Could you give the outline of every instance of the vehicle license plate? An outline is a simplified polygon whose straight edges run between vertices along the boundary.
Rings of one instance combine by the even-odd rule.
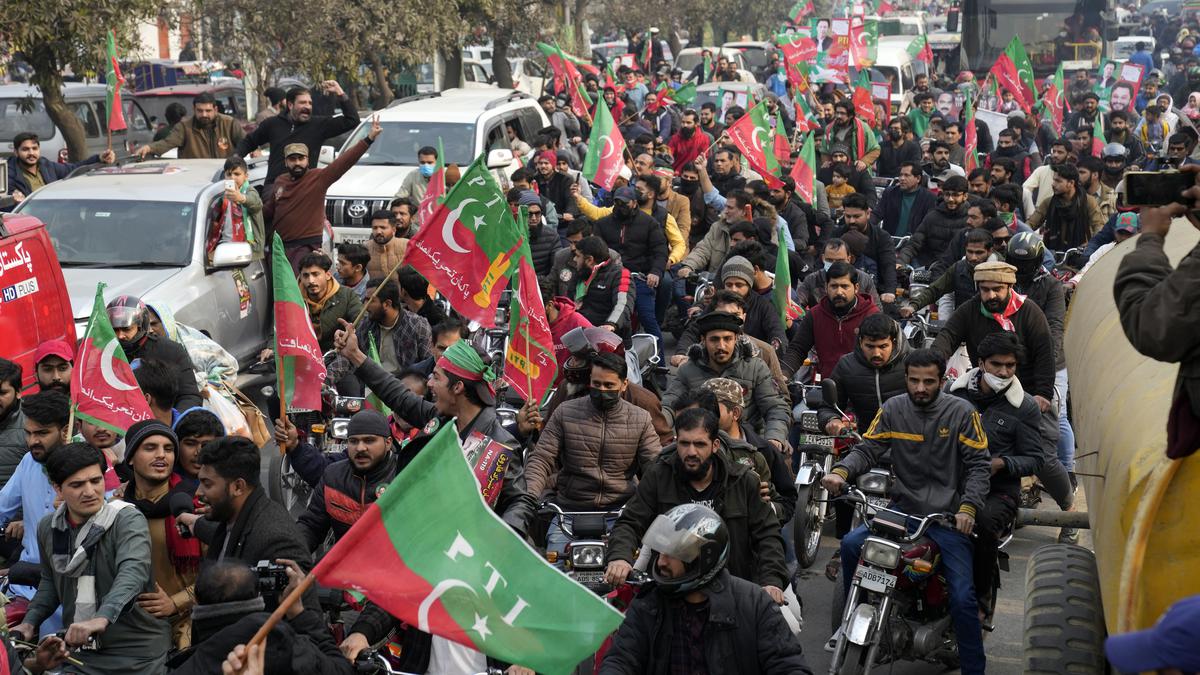
[[[573,571],[570,576],[579,584],[589,587],[603,585],[604,583],[604,570],[596,571]]]
[[[817,445],[831,448],[834,447],[834,438],[830,436],[809,434],[801,434],[799,437],[800,444],[806,444]]]
[[[884,593],[894,587],[896,582],[896,577],[892,575],[864,565],[860,564],[855,573],[855,578],[858,579],[860,586],[864,588],[875,592]]]

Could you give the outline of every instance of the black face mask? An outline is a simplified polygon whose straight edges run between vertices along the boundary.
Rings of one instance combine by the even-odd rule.
[[[698,180],[681,180],[679,186],[678,191],[683,194],[688,195],[692,195],[698,191],[700,184]]]
[[[902,137],[902,131],[889,129],[888,132],[888,137],[893,141],[899,141]]]
[[[627,204],[622,202],[614,205],[614,214],[621,219],[627,219],[634,213],[634,209]]]
[[[1113,166],[1105,164],[1104,168],[1104,172],[1108,175],[1113,176],[1121,175],[1124,171],[1124,167],[1117,166]]]
[[[602,412],[606,412],[615,408],[618,404],[620,400],[620,392],[616,391],[603,391],[591,388],[589,392],[589,397],[593,405]]]

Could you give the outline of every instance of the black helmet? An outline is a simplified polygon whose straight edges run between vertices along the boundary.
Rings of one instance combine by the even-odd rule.
[[[105,309],[111,325],[114,329],[136,327],[137,331],[132,339],[119,341],[121,346],[126,352],[135,347],[147,337],[149,329],[149,314],[146,306],[139,297],[130,295],[121,295],[109,302]]]
[[[1034,260],[1041,261],[1044,255],[1045,247],[1041,237],[1033,232],[1019,232],[1010,239],[1007,247],[1006,260],[1011,263],[1017,260]]]
[[[642,544],[653,551],[652,566],[652,575],[658,587],[668,594],[679,594],[689,592],[707,585],[725,565],[729,548],[729,536],[726,526],[720,516],[710,508],[699,504],[691,503],[676,506],[664,514],[657,516],[645,534]],[[685,563],[685,573],[679,577],[666,579],[658,570],[657,560],[662,553]]]

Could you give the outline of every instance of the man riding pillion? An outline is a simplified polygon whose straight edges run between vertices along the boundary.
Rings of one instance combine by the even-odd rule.
[[[730,548],[730,534],[721,517],[712,509],[700,504],[681,504],[656,517],[643,538],[641,546],[651,552],[653,586],[632,603],[599,670],[600,675],[692,673],[750,673],[799,675],[812,674],[801,654],[800,644],[768,597],[751,582],[731,575],[725,568]]]
[[[944,358],[933,350],[919,349],[905,357],[907,396],[886,400],[861,442],[821,480],[832,495],[841,494],[847,482],[873,467],[887,452],[896,479],[892,490],[894,509],[918,516],[943,512],[955,513],[955,530],[935,524],[927,534],[938,545],[949,588],[950,608],[963,675],[977,675],[986,672],[979,613],[972,578],[972,545],[967,536],[974,530],[976,513],[984,507],[988,489],[989,464],[988,445],[979,414],[970,403],[956,397],[940,395],[946,366]],[[864,524],[842,539],[843,592],[848,593],[868,530]]]
[[[150,320],[146,306],[137,296],[123,295],[111,300],[106,307],[106,312],[120,345],[131,365],[137,359],[161,362],[176,375],[177,388],[175,400],[170,402],[175,410],[182,410],[201,405],[201,400],[196,383],[194,366],[185,348],[169,339],[155,335],[150,330]]]

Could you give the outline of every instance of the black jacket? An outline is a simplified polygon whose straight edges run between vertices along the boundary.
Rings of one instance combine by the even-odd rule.
[[[1045,315],[1055,347],[1055,367],[1059,370],[1066,368],[1065,354],[1063,348],[1066,309],[1065,294],[1062,282],[1039,265],[1033,279],[1027,283],[1019,277],[1014,290],[1027,296],[1027,300],[1036,303]]]
[[[815,243],[816,239],[815,233],[803,209],[793,200],[789,199],[782,208],[778,208],[778,214],[787,224],[793,240],[795,251],[803,255],[811,241]],[[793,269],[793,275],[798,271]]]
[[[195,368],[186,350],[183,346],[168,339],[148,334],[143,340],[132,348],[124,350],[130,363],[137,359],[160,362],[176,373],[177,389],[176,398],[172,406],[177,410],[182,410],[201,405],[201,400],[195,377]]]
[[[710,583],[701,589],[708,599],[708,615],[702,637],[707,672],[734,675],[812,675],[804,659],[799,641],[790,631],[778,608],[762,588],[722,570]],[[599,675],[671,675],[672,634],[681,606],[678,600],[651,587],[640,594],[631,604],[599,670]]]
[[[1027,351],[1027,358],[1018,366],[1017,375],[1027,393],[1053,401],[1056,370],[1054,341],[1045,315],[1036,303],[1027,301],[1010,318],[1014,325],[1015,333]],[[965,343],[971,363],[978,363],[979,359],[976,349],[980,341],[988,334],[1004,330],[998,322],[989,315],[983,315],[980,298],[977,294],[966,303],[957,307],[935,339],[932,348],[941,353],[944,358],[949,358],[961,343]]]
[[[65,178],[81,166],[99,163],[100,159],[99,155],[94,155],[78,163],[63,163],[53,162],[43,156],[38,159],[38,171],[44,183],[48,184]],[[8,174],[7,192],[11,193],[18,190],[26,196],[30,195],[32,190],[25,176],[19,159],[15,154],[7,158]]]
[[[731,574],[764,586],[786,587],[788,578],[778,520],[771,506],[760,499],[758,482],[747,467],[726,461],[720,454],[713,454],[714,482],[718,487],[711,507],[723,518],[729,533],[729,553],[727,567]],[[680,469],[677,455],[671,454],[661,458],[645,472],[632,498],[627,502],[610,535],[607,562],[622,560],[632,563],[635,559],[634,553],[654,518],[681,504],[692,503],[694,492]]]
[[[904,141],[899,148],[895,148],[890,140],[884,140],[880,145],[880,154],[875,166],[876,171],[880,177],[898,177],[901,163],[906,162],[912,162],[920,166],[923,159],[923,153],[919,144],[915,141]]]
[[[582,298],[582,302],[577,301],[579,313],[594,326],[612,325],[618,333],[623,335],[629,331],[635,300],[636,292],[633,286],[629,271],[610,252],[610,260],[599,269],[593,268],[593,275]],[[566,297],[575,297],[578,284],[588,282],[575,273],[576,282]]]
[[[865,233],[868,239],[864,255],[875,262],[878,270],[875,276],[876,286],[880,294],[894,293],[897,288],[897,281],[895,265],[897,260],[895,246],[890,235],[877,224],[870,226]],[[829,236],[822,236],[822,242],[832,238],[842,238],[849,228],[842,220],[830,232]]]
[[[554,171],[548,179],[535,171],[534,179],[537,185],[539,195],[551,202],[559,215],[563,214],[575,206],[575,200],[571,197],[570,188],[573,182],[571,176]]]
[[[646,275],[652,274],[662,277],[668,256],[668,246],[664,230],[651,215],[637,209],[628,218],[621,218],[614,212],[600,219],[594,224],[593,231],[603,239],[609,247],[620,254],[624,267],[630,271]]]
[[[839,360],[829,378],[836,383],[838,394],[837,406],[847,412],[853,411],[857,430],[861,433],[865,433],[884,401],[898,395],[906,394],[904,359],[910,350],[902,335],[898,343],[894,346],[891,358],[882,368],[875,368],[863,355],[859,346]],[[840,417],[829,402],[823,402],[818,409],[818,423],[823,430],[829,421]]]
[[[752,290],[747,297],[747,307],[745,321],[743,325],[743,333],[773,345],[778,352],[786,349],[788,342],[785,330],[778,311],[772,301]],[[689,322],[676,344],[674,354],[679,355],[686,355],[691,347],[700,341],[697,321]]]
[[[308,122],[299,125],[291,119],[289,111],[283,110],[277,115],[263,121],[239,143],[235,153],[239,156],[244,156],[264,145],[270,146],[266,184],[271,184],[275,178],[286,171],[283,148],[289,143],[304,143],[309,149],[310,167],[316,167],[316,159],[325,140],[351,131],[359,125],[361,119],[350,96],[342,96],[337,101],[343,114],[339,117],[312,114]]]
[[[978,387],[979,369],[972,369],[950,384],[949,393],[969,401],[978,410],[987,439],[991,459],[1003,458],[1005,467],[991,477],[991,492],[1003,492],[1015,497],[1021,490],[1021,477],[1034,475],[1040,471],[1045,455],[1040,429],[1041,412],[1033,398],[1020,389],[1020,382],[1015,382],[1005,394],[984,394]],[[1021,401],[1019,406],[1013,404],[1008,397],[1008,392]]]
[[[559,234],[552,228],[542,225],[536,228],[531,228],[529,239],[529,243],[535,271],[539,280],[545,280],[549,278],[552,269],[555,252],[560,248]]]
[[[909,241],[897,254],[897,262],[904,264],[926,265],[933,268],[961,230],[965,229],[968,204],[965,200],[958,209],[952,210],[943,201],[939,201],[934,209],[929,212],[915,229]]]
[[[281,620],[267,636],[265,662],[268,674],[347,675],[355,672],[354,666],[341,653],[320,613],[307,609],[294,619]],[[193,646],[172,658],[172,662],[181,664],[168,669],[171,675],[208,675],[222,672],[222,664],[235,646],[247,643],[267,619],[268,613],[258,612],[239,617],[215,617],[209,620],[192,618]]]
[[[745,178],[738,173],[732,173],[724,175],[711,171],[711,158],[710,160],[710,179],[715,189],[723,196],[727,197],[734,192],[742,190],[745,186],[747,182]],[[718,133],[714,138],[720,137]]]
[[[309,501],[308,510],[300,516],[297,524],[304,535],[307,549],[315,552],[331,529],[336,540],[340,540],[374,502],[394,477],[396,472],[396,456],[390,451],[379,465],[365,473],[360,473],[349,459],[343,459],[327,466]]]
[[[936,205],[937,198],[931,191],[922,186],[918,186],[910,212],[906,230],[900,231],[899,223],[902,207],[903,191],[897,183],[885,191],[872,211],[872,219],[874,223],[880,226],[890,235],[899,236],[910,235]]]

